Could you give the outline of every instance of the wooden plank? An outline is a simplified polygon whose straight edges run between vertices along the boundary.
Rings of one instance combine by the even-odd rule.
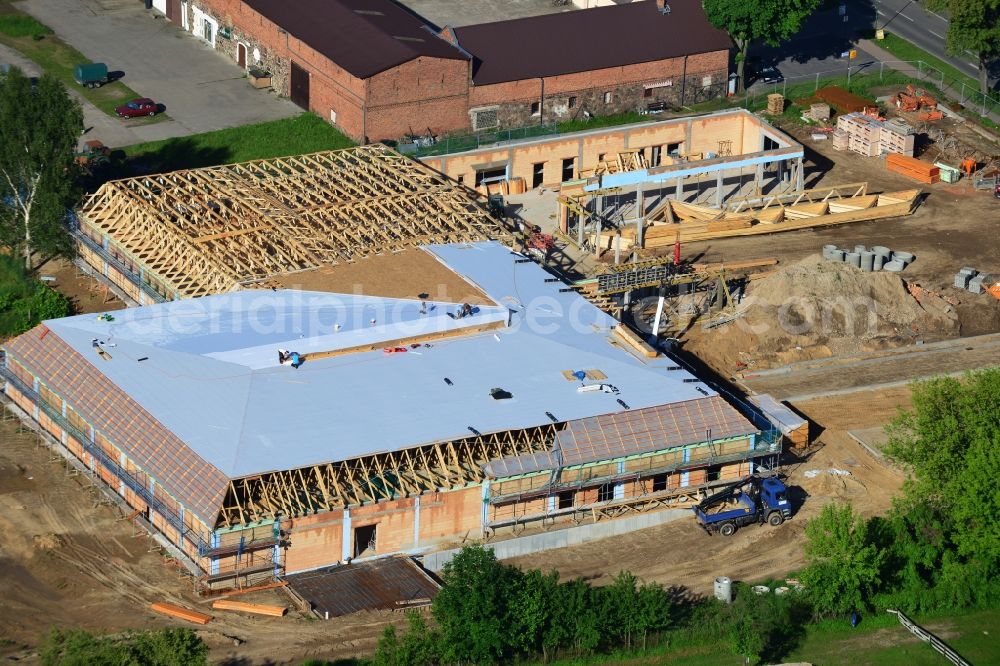
[[[394,347],[408,347],[412,344],[430,342],[454,337],[465,336],[488,331],[505,328],[507,323],[498,321],[475,327],[457,329],[382,341],[335,350],[311,352],[301,354],[303,361],[316,360]]]
[[[287,612],[287,607],[257,604],[226,599],[221,599],[213,602],[212,609],[234,611],[276,617],[283,617]]]
[[[151,609],[156,612],[188,621],[202,625],[208,624],[213,618],[213,616],[172,604],[163,602],[156,602],[151,604]]]
[[[657,358],[658,352],[650,346],[635,333],[625,325],[620,324],[615,327],[614,332],[617,338],[625,342],[643,356],[647,358]]]

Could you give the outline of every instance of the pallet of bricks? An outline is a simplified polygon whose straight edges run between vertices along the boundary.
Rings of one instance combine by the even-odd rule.
[[[914,136],[912,128],[899,121],[881,121],[861,113],[853,113],[840,116],[837,122],[837,128],[833,135],[833,148],[840,150],[847,149],[866,156],[876,156],[882,153],[898,153],[912,157],[914,146]]]
[[[890,171],[901,174],[923,183],[932,184],[940,181],[940,168],[914,158],[899,154],[889,153],[886,159],[886,168]]]

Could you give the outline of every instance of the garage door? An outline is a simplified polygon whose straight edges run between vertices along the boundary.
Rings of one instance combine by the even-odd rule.
[[[182,23],[181,18],[181,0],[166,0],[166,14],[169,20],[179,25]]]
[[[310,110],[309,72],[292,61],[291,66],[290,89],[290,97],[292,102],[306,110]]]

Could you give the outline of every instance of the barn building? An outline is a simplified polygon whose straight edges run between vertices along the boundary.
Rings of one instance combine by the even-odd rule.
[[[658,111],[670,106],[694,103],[725,94],[728,82],[730,38],[709,24],[699,0],[641,1],[454,28],[434,25],[394,0],[163,0],[159,7],[168,17],[244,67],[267,70],[274,90],[333,123],[361,143],[429,133],[436,135],[512,127],[628,111]]]

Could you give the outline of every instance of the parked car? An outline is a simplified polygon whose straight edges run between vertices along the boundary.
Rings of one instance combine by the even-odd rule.
[[[129,118],[141,116],[155,116],[159,111],[159,105],[151,99],[147,98],[139,98],[131,101],[124,105],[116,107],[116,113],[123,118]]]
[[[767,84],[776,84],[784,82],[784,77],[780,71],[774,66],[766,66],[759,69],[756,76],[756,82]]]
[[[91,88],[96,88],[110,82],[108,68],[106,64],[102,63],[77,64],[74,71],[74,78],[77,83],[83,86]]]

